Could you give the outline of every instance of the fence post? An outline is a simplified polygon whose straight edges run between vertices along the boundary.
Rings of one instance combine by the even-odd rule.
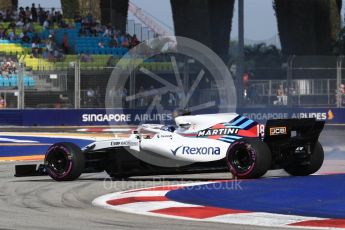
[[[23,81],[24,75],[24,66],[22,62],[19,62],[18,82],[18,92],[17,105],[18,109],[24,109],[25,105],[24,104],[25,94],[24,79]]]
[[[287,106],[290,107],[292,106],[291,94],[292,82],[293,68],[294,60],[296,56],[295,55],[288,57],[287,66]]]
[[[341,106],[341,95],[339,91],[340,84],[342,83],[342,66],[343,56],[339,56],[337,60],[337,74],[336,85],[336,89],[337,105],[336,105],[339,109]]]
[[[242,107],[244,104],[244,87],[243,83],[244,65],[244,1],[242,0],[238,0],[238,50],[237,71],[236,81],[237,95],[237,102],[239,107]]]
[[[80,59],[78,58],[75,63],[74,68],[75,66],[75,77],[74,94],[75,92],[74,101],[74,105],[75,109],[80,109]]]

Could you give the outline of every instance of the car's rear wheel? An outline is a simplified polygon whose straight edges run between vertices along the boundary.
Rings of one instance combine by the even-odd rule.
[[[321,167],[323,163],[324,159],[324,153],[322,145],[318,142],[314,146],[312,154],[310,155],[310,159],[302,161],[296,157],[296,159],[293,159],[289,165],[284,168],[286,172],[287,172],[291,175],[298,176],[306,176],[314,173],[318,171]]]
[[[258,178],[262,176],[270,169],[271,165],[271,154],[267,144],[258,139],[250,138],[243,138],[233,143],[229,148],[227,152],[226,159],[227,164],[230,171],[236,178],[241,178],[245,179],[254,178]]]
[[[45,167],[47,172],[50,177],[57,181],[69,181],[77,179],[81,174],[84,170],[85,166],[85,161],[84,156],[80,148],[76,145],[72,143],[66,142],[60,142],[62,143],[57,143],[51,146],[48,150],[45,157]]]

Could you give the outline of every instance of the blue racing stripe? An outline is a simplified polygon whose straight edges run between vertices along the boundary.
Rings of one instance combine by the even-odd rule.
[[[233,126],[234,126],[241,122],[242,120],[247,119],[247,118],[243,116],[241,117],[235,121],[231,123],[229,123]]]
[[[248,121],[244,123],[239,126],[241,129],[245,129],[245,128],[250,125],[255,121],[251,120],[248,120]]]
[[[253,120],[249,120],[244,123],[238,126],[234,126],[231,124],[225,125],[225,127],[230,128],[246,129],[246,128],[254,123],[254,122]]]
[[[224,136],[221,138],[229,139],[233,139],[237,140],[243,138],[239,136],[226,135],[228,136]]]
[[[217,140],[223,141],[228,143],[232,143],[236,140],[229,139],[221,138]]]

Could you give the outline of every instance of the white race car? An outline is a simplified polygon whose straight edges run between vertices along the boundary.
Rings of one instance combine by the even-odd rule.
[[[73,143],[57,143],[48,148],[43,165],[16,165],[16,176],[26,176],[47,174],[56,181],[76,180],[82,173],[106,171],[112,178],[124,178],[137,175],[172,174],[179,174],[209,172],[220,172],[229,171],[237,178],[259,178],[269,170],[283,168],[292,175],[307,175],[317,172],[322,165],[324,156],[323,148],[317,140],[324,126],[324,122],[313,119],[294,119],[268,120],[265,126],[235,113],[225,114],[189,115],[175,118],[176,126],[168,126],[153,124],[140,125],[128,138],[99,141],[90,144],[81,149]]]

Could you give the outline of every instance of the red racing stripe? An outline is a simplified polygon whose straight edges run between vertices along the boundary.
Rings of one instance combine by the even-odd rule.
[[[216,136],[208,136],[209,139],[213,139],[217,140],[221,138],[222,137],[224,136],[218,135]]]
[[[150,211],[151,212],[159,214],[162,214],[174,216],[188,217],[191,218],[202,219],[209,218],[221,215],[230,214],[248,213],[248,211],[236,210],[228,209],[213,207],[206,206],[203,206],[199,207],[173,207],[156,210]]]
[[[211,127],[214,129],[227,128],[222,124],[217,124]]]
[[[345,228],[345,219],[326,219],[324,220],[310,220],[294,223],[288,225],[294,226],[309,227],[318,227],[337,228]]]
[[[168,199],[164,196],[144,196],[140,197],[129,197],[117,199],[110,200],[106,201],[107,204],[115,206],[120,205],[132,203],[143,202],[160,201],[168,201]]]
[[[197,136],[197,133],[184,133],[186,134],[182,133],[180,135],[187,137],[192,137]]]
[[[249,129],[251,130],[239,130],[239,131],[237,135],[247,137],[257,137],[257,132],[255,128],[255,130]]]

